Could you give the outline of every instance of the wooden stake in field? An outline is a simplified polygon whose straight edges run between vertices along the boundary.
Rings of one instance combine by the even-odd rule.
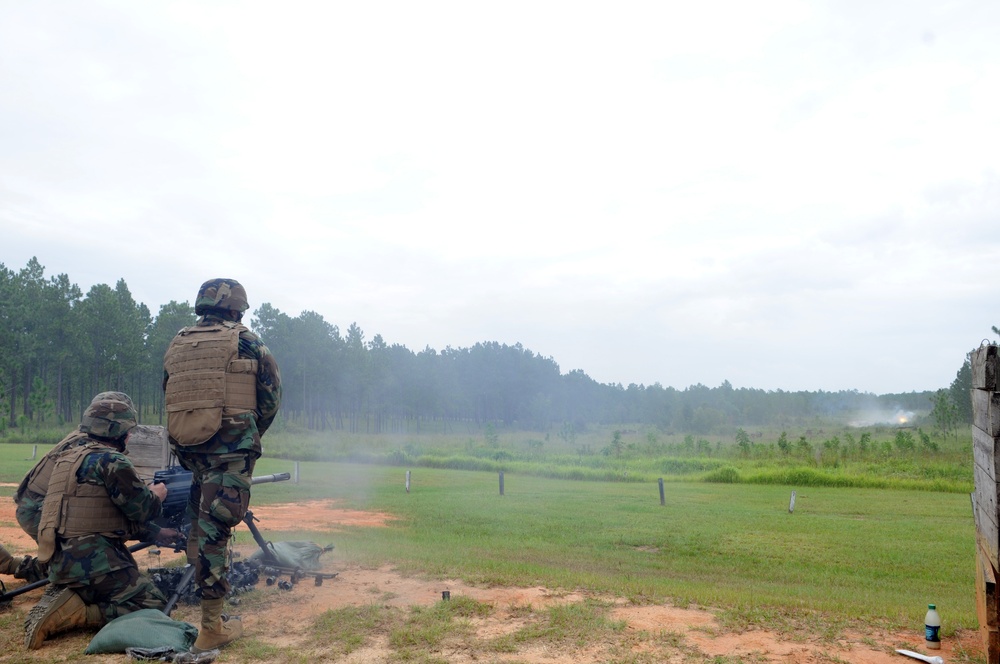
[[[793,490],[791,493],[789,507],[788,509],[789,513],[793,513],[795,504],[796,495],[796,491]]]
[[[974,475],[975,490],[972,496],[977,541],[976,586],[977,612],[988,664],[1000,664],[1000,599],[997,592],[997,579],[1000,566],[1000,513],[997,508],[1000,501],[1000,407],[1000,388],[998,382],[1000,361],[997,344],[981,345],[971,353],[972,384]]]

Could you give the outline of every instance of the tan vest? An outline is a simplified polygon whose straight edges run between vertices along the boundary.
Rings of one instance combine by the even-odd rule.
[[[86,433],[79,431],[74,431],[68,435],[48,452],[26,475],[20,484],[14,497],[15,503],[19,505],[27,492],[42,496],[46,495],[49,481],[56,459],[66,452],[67,448],[72,447],[79,439],[88,437]]]
[[[88,454],[109,450],[108,446],[93,442],[88,442],[59,456],[53,465],[42,512],[38,535],[38,561],[45,563],[50,561],[55,551],[57,537],[70,538],[93,534],[98,534],[114,538],[127,538],[132,525],[125,515],[111,500],[104,486],[77,482],[77,472]]]
[[[239,333],[247,328],[236,322],[223,322],[207,326],[193,326],[182,329],[173,340],[164,357],[164,368],[168,376],[165,392],[168,432],[170,437],[182,446],[201,444],[208,440],[220,429],[223,415],[229,416],[256,411],[256,390],[257,360],[239,358]]]

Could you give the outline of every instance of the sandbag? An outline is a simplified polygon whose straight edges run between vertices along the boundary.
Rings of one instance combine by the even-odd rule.
[[[190,623],[174,620],[157,609],[141,609],[115,619],[105,624],[93,638],[84,654],[125,653],[127,648],[170,648],[177,652],[188,651],[198,636],[198,628]]]

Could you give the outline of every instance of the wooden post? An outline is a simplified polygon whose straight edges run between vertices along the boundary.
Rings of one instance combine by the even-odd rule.
[[[976,561],[976,593],[977,613],[987,664],[1000,664],[1000,599],[997,592],[996,581],[1000,567],[1000,512],[997,507],[1000,502],[1000,387],[998,383],[1000,360],[997,344],[983,345],[971,352],[973,424],[974,492],[971,497],[976,531],[977,554]]]
[[[37,456],[37,444],[33,446],[33,452],[31,458],[31,460],[35,460]]]
[[[504,496],[504,475],[503,471],[499,471],[499,490],[500,496]]]
[[[295,460],[294,464],[293,483],[295,484],[299,484],[300,478],[300,462]]]
[[[661,506],[665,506],[665,501],[664,484],[663,477],[658,479],[659,490],[660,502]]]
[[[410,491],[410,485],[411,471],[407,469],[405,477],[405,488],[407,493],[411,492]]]
[[[788,509],[789,513],[793,513],[794,509],[795,502],[796,496],[796,491],[793,490],[791,493],[790,501]]]
[[[993,566],[984,552],[982,547],[977,546],[976,567],[976,595],[977,615],[986,655],[986,661],[992,664],[996,664],[997,655],[1000,651],[1000,625],[998,625],[998,613],[997,609],[1000,604],[998,600],[995,573]],[[975,511],[975,494],[973,494],[973,503]]]

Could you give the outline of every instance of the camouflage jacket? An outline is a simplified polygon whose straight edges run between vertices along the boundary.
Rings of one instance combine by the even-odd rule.
[[[239,452],[249,452],[258,458],[262,452],[260,438],[271,425],[279,410],[281,398],[281,384],[279,368],[272,354],[256,334],[247,330],[240,333],[238,354],[240,359],[254,359],[258,361],[258,370],[256,384],[257,413],[252,413],[233,416],[223,416],[221,429],[212,438],[201,444],[182,447],[183,453],[216,454]],[[225,320],[212,314],[208,314],[198,319],[196,325],[210,325]],[[169,375],[165,370],[162,383],[165,390]]]
[[[160,516],[162,511],[161,501],[152,493],[137,473],[131,461],[122,453],[109,446],[106,451],[94,452],[86,457],[77,473],[77,481],[100,485],[105,487],[112,502],[135,524],[137,532],[146,528],[148,522]],[[127,549],[124,538],[115,538],[94,534],[71,538],[58,538],[56,551],[50,564],[49,579],[53,584],[68,584],[78,582],[127,567],[136,567],[135,560]]]

